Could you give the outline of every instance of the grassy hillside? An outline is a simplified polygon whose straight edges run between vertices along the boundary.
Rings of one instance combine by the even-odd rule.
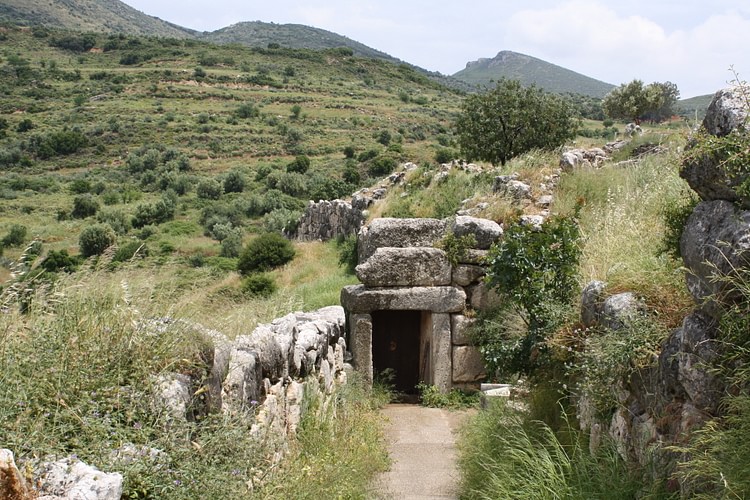
[[[65,1],[19,0],[4,0],[0,5],[0,21],[23,24],[28,26],[41,25],[51,27],[82,31],[99,31],[179,38],[194,36],[193,31],[145,14],[117,0],[69,0]]]
[[[481,59],[467,64],[466,68],[454,74],[453,77],[476,86],[492,86],[492,82],[503,78],[519,80],[524,85],[534,84],[550,92],[580,94],[595,97],[602,97],[615,87],[613,85],[591,78],[561,67],[530,56],[509,51],[501,51],[492,59]]]
[[[251,47],[266,47],[270,44],[276,44],[283,47],[313,49],[321,50],[342,47],[351,48],[356,56],[381,59],[397,63],[398,60],[383,52],[376,50],[349,38],[323,29],[297,24],[278,24],[255,21],[253,22],[242,22],[211,32],[202,34],[202,38],[208,41],[218,43],[237,43]]]
[[[686,99],[682,99],[678,101],[675,107],[677,114],[684,117],[689,120],[694,120],[701,121],[705,115],[709,105],[713,98],[713,94],[709,94]]]

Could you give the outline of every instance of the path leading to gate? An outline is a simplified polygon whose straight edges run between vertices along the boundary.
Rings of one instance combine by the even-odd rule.
[[[385,431],[389,452],[392,462],[390,470],[377,478],[373,492],[376,497],[382,499],[416,500],[437,499],[457,499],[459,474],[456,462],[457,456],[455,447],[457,431],[464,420],[468,416],[468,412],[451,411],[408,404],[390,404],[382,410],[388,420]]]

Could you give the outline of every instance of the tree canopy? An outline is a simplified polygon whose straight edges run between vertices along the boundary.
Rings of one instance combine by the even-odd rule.
[[[637,79],[621,85],[610,92],[602,102],[603,111],[609,118],[629,120],[636,123],[642,120],[648,120],[658,122],[669,118],[674,114],[673,108],[679,98],[680,93],[676,85],[670,82],[655,82],[644,86],[642,81]]]
[[[462,154],[469,160],[482,160],[497,164],[504,164],[514,157],[534,149],[548,149],[557,147],[576,135],[577,123],[571,107],[567,101],[556,95],[547,93],[534,85],[523,87],[517,80],[503,80],[499,82],[495,88],[484,93],[470,95],[465,100],[455,126]]]

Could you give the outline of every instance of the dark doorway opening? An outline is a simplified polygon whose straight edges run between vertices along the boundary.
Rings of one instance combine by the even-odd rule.
[[[420,380],[420,337],[422,317],[421,311],[392,311],[372,311],[372,344],[373,366],[375,373],[381,373],[387,369],[393,370],[395,378],[392,382],[396,391],[407,394],[416,394],[416,387]]]

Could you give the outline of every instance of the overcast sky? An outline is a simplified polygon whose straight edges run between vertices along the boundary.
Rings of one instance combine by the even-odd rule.
[[[256,21],[305,24],[335,32],[425,69],[452,74],[464,68],[467,62],[496,55],[500,50],[510,50],[530,55],[615,85],[638,78],[646,83],[671,81],[677,84],[683,98],[715,92],[734,78],[728,68],[733,65],[743,79],[750,80],[750,2],[746,0],[527,0],[523,1],[487,0],[278,0],[274,1],[220,0],[123,0],[128,4],[145,13],[182,26],[202,31],[211,31],[242,21]]]

